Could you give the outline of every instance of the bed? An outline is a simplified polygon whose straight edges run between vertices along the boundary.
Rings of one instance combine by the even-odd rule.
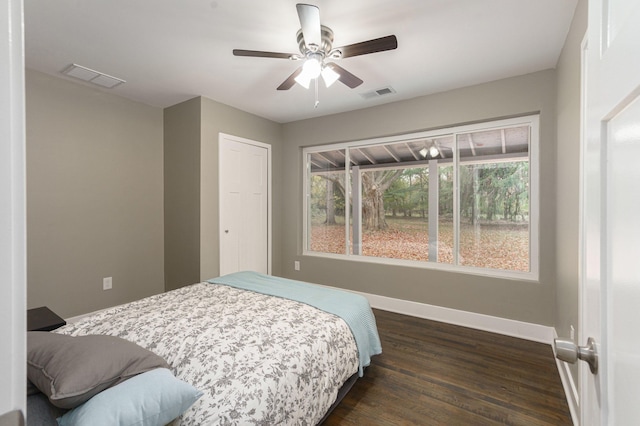
[[[240,272],[157,295],[99,312],[58,329],[55,333],[73,336],[98,335],[116,336],[136,344],[162,357],[175,377],[193,386],[203,394],[173,424],[177,425],[256,424],[268,425],[279,424],[312,425],[320,423],[335,403],[341,389],[355,377],[362,376],[373,355],[382,352],[373,314],[366,299],[361,296],[316,285],[250,272]]]

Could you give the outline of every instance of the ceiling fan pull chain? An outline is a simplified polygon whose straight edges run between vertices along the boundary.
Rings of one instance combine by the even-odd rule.
[[[319,103],[318,94],[318,82],[319,78],[316,78],[315,81],[315,99],[314,108],[318,108],[317,107]]]

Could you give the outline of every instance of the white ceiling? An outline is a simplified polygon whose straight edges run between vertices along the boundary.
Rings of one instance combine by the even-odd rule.
[[[235,57],[232,48],[297,53],[296,33],[300,26],[294,0],[25,0],[25,59],[26,67],[68,79],[59,72],[74,63],[126,80],[126,84],[105,90],[152,106],[167,107],[197,96],[203,96],[277,122],[287,122],[368,107],[555,67],[578,0],[316,0],[311,3],[320,7],[321,23],[334,30],[334,48],[392,34],[398,37],[398,49],[339,60],[338,64],[365,81],[361,86],[351,90],[339,82],[329,88],[319,85],[319,106],[314,110],[314,89],[307,90],[298,85],[287,91],[275,90],[301,63],[284,59]],[[397,93],[373,99],[365,99],[360,94],[391,86]]]

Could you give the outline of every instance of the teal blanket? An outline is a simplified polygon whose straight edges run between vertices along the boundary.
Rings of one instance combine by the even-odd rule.
[[[220,284],[302,302],[338,316],[345,320],[354,335],[359,354],[359,376],[363,377],[363,369],[370,364],[371,356],[382,353],[381,345],[374,316],[366,298],[356,294],[324,287],[318,285],[271,276],[249,271],[243,271],[208,280],[209,283]]]

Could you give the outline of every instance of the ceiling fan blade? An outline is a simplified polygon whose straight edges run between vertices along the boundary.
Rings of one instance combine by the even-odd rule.
[[[300,22],[303,36],[308,49],[315,51],[321,46],[321,29],[319,9],[317,6],[306,4],[297,4],[296,7]],[[315,48],[311,47],[315,45]]]
[[[325,66],[327,66],[331,68],[339,74],[339,81],[340,81],[347,86],[352,89],[358,86],[364,82],[362,80],[343,68],[334,63],[329,63]]]
[[[387,36],[358,43],[353,44],[338,48],[342,53],[342,58],[346,58],[356,56],[378,52],[396,49],[398,45],[396,36],[394,35]]]
[[[232,54],[235,56],[258,57],[270,58],[274,58],[291,59],[294,55],[292,54],[275,52],[259,51],[250,50],[234,49]]]
[[[296,83],[295,79],[302,71],[302,67],[298,67],[280,86],[278,86],[277,90],[289,90]]]

